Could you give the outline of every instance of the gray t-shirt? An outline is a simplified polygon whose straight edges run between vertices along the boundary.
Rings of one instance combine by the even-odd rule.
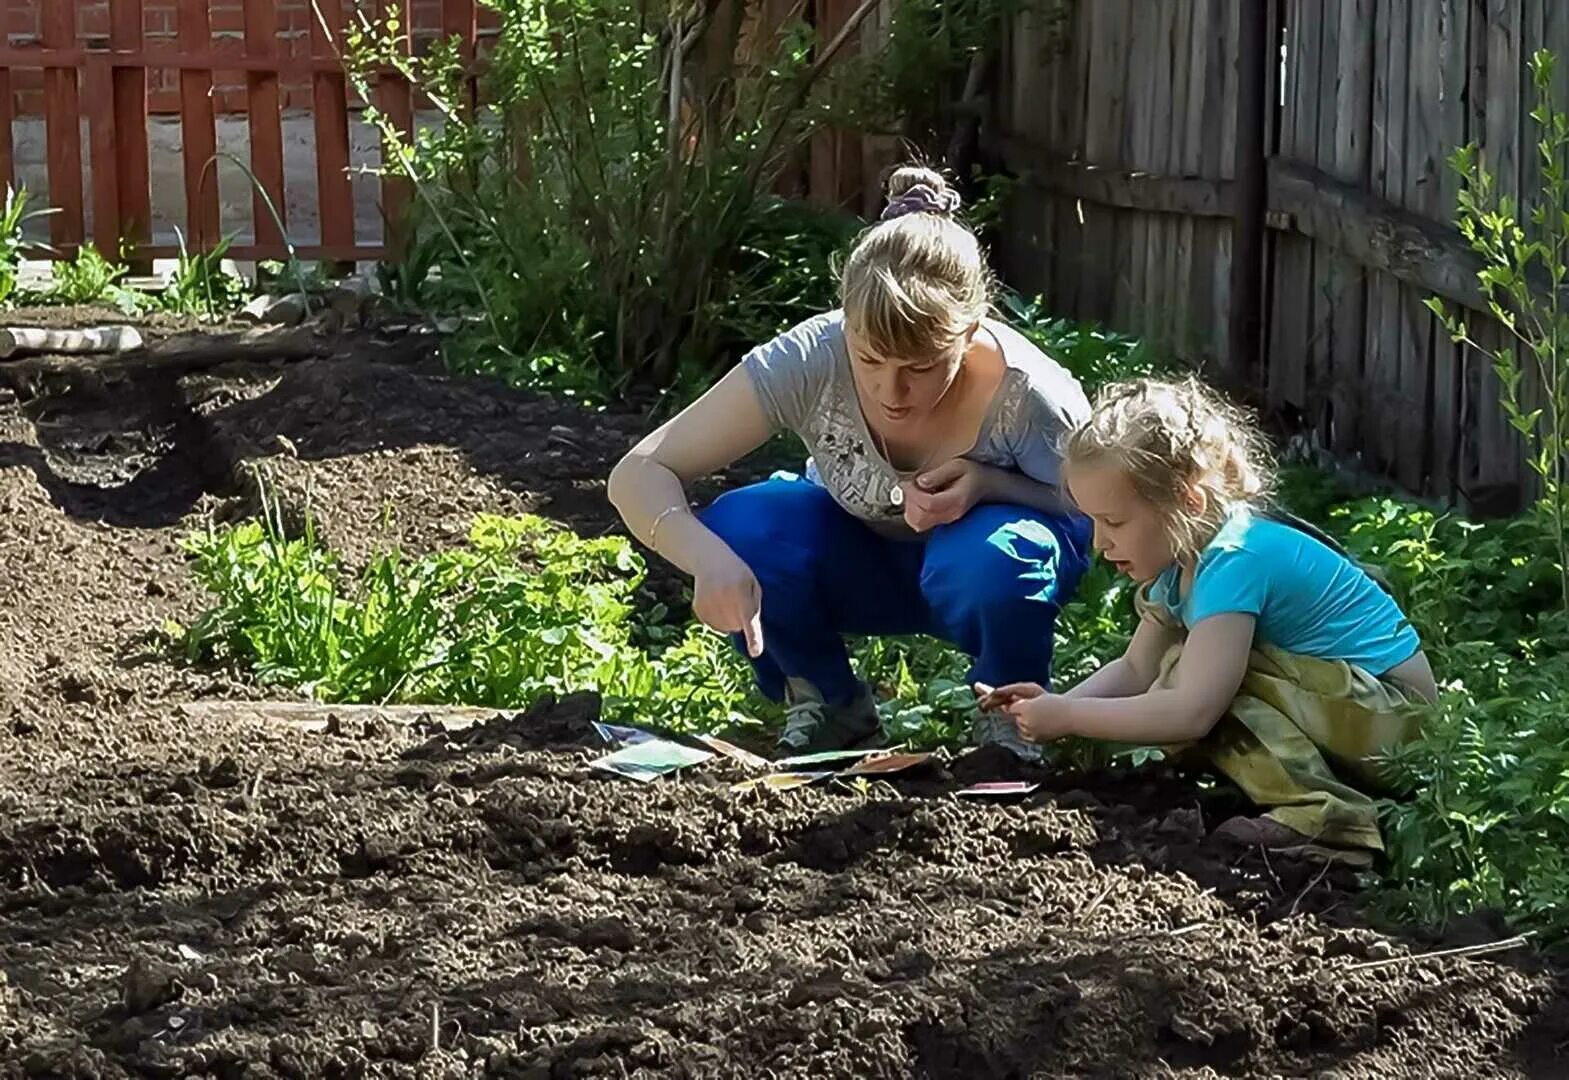
[[[808,477],[824,486],[844,509],[886,536],[913,537],[891,495],[897,485],[912,476],[892,469],[875,445],[856,396],[841,310],[807,320],[748,353],[743,360],[773,430],[793,430],[809,448]],[[1007,369],[982,423],[974,447],[963,456],[969,460],[1016,471],[1047,485],[1060,485],[1061,437],[1088,416],[1089,406],[1082,387],[1069,372],[1013,328],[989,318],[983,324],[1000,345]]]

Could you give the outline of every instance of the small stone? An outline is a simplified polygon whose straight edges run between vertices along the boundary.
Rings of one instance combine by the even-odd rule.
[[[264,294],[255,298],[243,308],[238,317],[244,321],[261,324],[291,326],[299,324],[305,316],[308,306],[306,298],[300,294],[280,296]]]
[[[604,947],[619,951],[628,951],[634,947],[635,937],[632,930],[623,920],[611,916],[595,920],[583,926],[577,933],[577,944],[586,950]]]
[[[148,1012],[179,997],[179,989],[172,970],[138,956],[123,975],[121,984],[122,1002],[128,1014],[137,1015]]]
[[[358,319],[365,303],[373,294],[372,284],[362,276],[342,280],[330,290],[326,298],[328,305],[349,320]]]
[[[1366,945],[1365,954],[1369,960],[1389,960],[1394,957],[1395,951],[1393,947],[1387,940],[1376,940]]]

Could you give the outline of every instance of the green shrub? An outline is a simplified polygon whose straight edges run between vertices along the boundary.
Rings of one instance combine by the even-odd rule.
[[[976,49],[999,41],[1003,0],[937,6],[929,0],[899,0],[891,32],[881,45],[849,58],[819,39],[797,10],[772,27],[747,0],[720,0],[695,7],[670,0],[486,0],[500,18],[480,107],[471,108],[458,52],[451,42],[413,60],[399,47],[408,30],[394,21],[360,23],[347,42],[355,80],[370,101],[374,69],[388,63],[406,72],[444,113],[442,125],[425,127],[409,142],[372,108],[367,114],[383,131],[388,167],[413,180],[417,193],[403,264],[383,270],[385,290],[405,304],[473,315],[448,351],[455,367],[602,399],[618,396],[634,383],[665,392],[681,382],[685,395],[707,386],[745,347],[834,302],[833,256],[844,250],[858,223],[842,215],[814,213],[775,195],[817,132],[832,126],[896,133],[909,98],[897,90],[918,69],[927,102],[965,72]]]
[[[55,262],[52,267],[53,285],[41,298],[44,302],[76,305],[109,302],[128,315],[140,312],[151,304],[144,294],[123,287],[120,283],[129,271],[123,263],[111,262],[90,243],[81,246],[73,260]]]

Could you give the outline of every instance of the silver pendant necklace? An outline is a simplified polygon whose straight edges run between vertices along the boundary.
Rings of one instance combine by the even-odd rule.
[[[905,499],[900,471],[893,465],[886,440],[883,436],[868,424],[868,429],[878,444],[884,461],[899,479],[895,483],[888,494],[888,499],[894,509],[902,509]],[[935,453],[929,455],[913,472],[911,476],[918,476],[923,473],[935,457]]]

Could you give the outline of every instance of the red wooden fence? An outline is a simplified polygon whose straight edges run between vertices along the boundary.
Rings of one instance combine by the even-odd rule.
[[[143,31],[143,0],[111,0],[108,48],[83,46],[77,38],[77,5],[71,0],[50,0],[42,10],[41,48],[11,47],[0,38],[0,187],[14,182],[12,70],[32,69],[44,71],[49,204],[60,211],[50,219],[52,246],[68,255],[85,240],[85,199],[80,130],[84,116],[89,128],[94,244],[107,255],[124,248],[133,263],[178,255],[176,246],[152,244],[148,126],[148,71],[162,68],[179,72],[187,237],[192,247],[207,248],[220,239],[216,122],[212,90],[215,71],[244,71],[247,79],[251,171],[281,218],[285,210],[280,78],[298,76],[312,79],[321,243],[295,247],[301,259],[370,262],[388,254],[385,243],[362,243],[356,236],[350,161],[348,88],[338,51],[345,22],[341,2],[315,4],[310,56],[280,56],[275,0],[243,0],[243,53],[220,52],[212,38],[209,0],[178,0],[178,48],[147,41]],[[255,243],[231,249],[233,257],[244,261],[286,259],[289,250],[260,192],[254,198]],[[377,74],[378,103],[405,132],[413,130],[412,90],[406,81],[391,71]],[[475,0],[443,0],[444,29],[475,41]],[[408,183],[391,175],[383,180],[383,207],[390,221],[409,203]],[[379,0],[382,12],[396,11],[407,34],[410,0]]]

